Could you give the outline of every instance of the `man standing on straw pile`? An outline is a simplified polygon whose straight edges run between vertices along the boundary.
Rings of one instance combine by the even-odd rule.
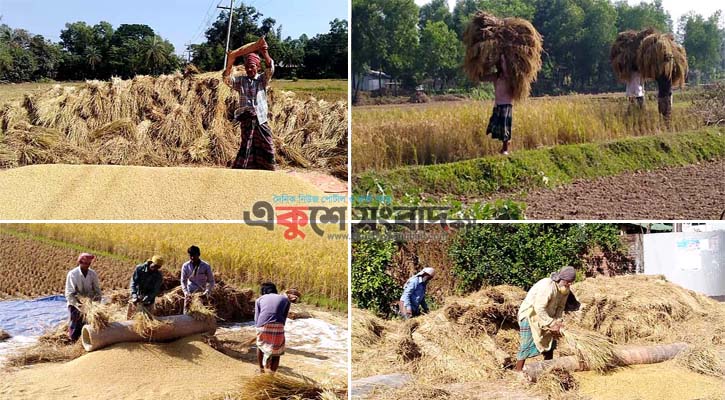
[[[80,310],[80,301],[79,297],[89,298],[93,301],[100,301],[102,297],[100,283],[96,272],[89,267],[96,256],[88,253],[81,253],[77,260],[78,266],[67,273],[65,288],[65,295],[67,302],[69,313],[69,339],[74,342],[77,341],[81,334],[83,327],[86,323]]]
[[[556,347],[556,342],[555,338],[559,336],[563,324],[561,319],[570,293],[570,286],[575,279],[576,272],[573,267],[568,266],[552,274],[550,278],[545,278],[537,282],[528,292],[519,309],[518,316],[521,341],[515,371],[522,371],[526,359],[543,354],[545,360],[553,359],[553,352]]]
[[[429,310],[425,298],[428,282],[435,276],[435,268],[427,267],[409,279],[405,285],[399,303],[399,314],[405,319],[407,319],[421,315],[421,310],[427,314]]]
[[[190,260],[183,264],[181,270],[181,278],[180,278],[182,290],[184,294],[184,314],[187,314],[192,300],[192,295],[199,292],[203,297],[203,301],[207,306],[215,283],[213,272],[209,264],[200,259],[200,251],[199,247],[193,245],[187,249]]]
[[[164,265],[164,260],[160,255],[155,255],[149,260],[136,266],[130,284],[131,295],[129,301],[127,313],[127,319],[131,319],[139,307],[145,307],[152,315],[156,296],[160,293],[163,279],[160,269]]]
[[[263,36],[256,43],[250,43],[228,53],[228,59],[226,68],[223,74],[224,80],[231,88],[239,93],[240,108],[235,111],[235,119],[240,122],[242,134],[242,140],[240,148],[232,167],[236,169],[255,169],[274,170],[276,166],[274,146],[272,132],[268,122],[268,108],[266,90],[274,73],[275,65],[268,52],[268,46]],[[240,56],[245,56],[245,65],[246,76],[238,76],[230,77],[234,63]],[[259,74],[260,64],[260,58],[254,51],[261,51],[267,67],[265,72]]]
[[[280,362],[280,357],[285,353],[285,324],[290,308],[290,302],[287,295],[279,295],[275,284],[269,282],[261,284],[261,296],[255,301],[255,318],[254,318],[257,335],[256,345],[257,347],[257,357],[260,373],[264,373],[266,367],[273,373],[277,372]]]

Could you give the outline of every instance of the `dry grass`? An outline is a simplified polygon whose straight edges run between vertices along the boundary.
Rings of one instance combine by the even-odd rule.
[[[705,375],[717,377],[725,377],[725,365],[716,351],[711,346],[705,345],[698,345],[690,347],[679,354],[676,359],[680,365],[687,368],[692,371]]]
[[[267,373],[258,375],[248,380],[244,385],[242,391],[245,399],[254,400],[262,400],[283,399],[287,400],[298,399],[320,399],[325,389],[315,382],[310,379],[303,377],[295,377],[278,374],[271,374]]]
[[[464,62],[464,70],[471,80],[478,82],[485,75],[502,72],[500,68],[501,56],[505,57],[507,71],[510,76],[509,83],[514,101],[519,101],[528,97],[531,83],[536,80],[538,72],[541,68],[542,37],[529,21],[518,18],[507,18],[501,19],[482,11],[478,11],[472,18],[463,35],[463,40],[466,47],[466,52]]]
[[[555,400],[562,399],[567,392],[576,392],[579,386],[578,382],[572,374],[566,370],[558,368],[554,368],[547,371],[540,375],[532,388],[539,393],[544,395],[549,399]]]
[[[281,231],[271,232],[255,227],[237,224],[223,224],[202,226],[194,224],[156,224],[152,225],[136,224],[25,224],[12,225],[12,229],[27,233],[39,238],[48,238],[65,243],[69,246],[81,246],[118,255],[138,262],[129,262],[120,273],[119,281],[125,289],[135,266],[141,260],[146,260],[150,254],[161,253],[166,259],[165,269],[178,278],[182,264],[188,260],[187,248],[194,243],[202,249],[202,258],[210,263],[215,273],[222,275],[229,285],[254,288],[262,282],[274,281],[281,290],[295,286],[305,294],[304,298],[306,303],[339,308],[347,308],[347,241],[316,236],[309,228],[305,240],[285,240]],[[43,279],[54,285],[56,291],[61,291],[69,263],[75,262],[76,252],[68,252],[74,256],[64,265],[55,259],[53,280]],[[214,290],[213,296],[234,297],[241,303],[248,297],[247,291],[218,292]],[[218,315],[223,319],[235,310],[225,310],[214,304]],[[33,268],[27,273],[40,274],[44,268]],[[6,260],[14,260],[8,247]],[[99,272],[101,283],[106,282],[103,272]],[[110,284],[104,284],[104,290],[111,290]],[[32,259],[31,253],[23,253],[28,255]]]
[[[88,298],[80,298],[80,310],[86,323],[92,327],[96,331],[101,331],[109,326],[111,318],[108,305],[102,305],[99,301],[94,301]]]
[[[711,327],[725,325],[725,308],[718,302],[668,282],[663,277],[636,275],[628,275],[611,278],[604,277],[590,278],[574,284],[572,288],[582,305],[581,310],[567,318],[566,327],[577,328],[597,332],[609,338],[616,344],[637,343],[670,343],[680,341],[691,343],[701,340],[709,342],[719,334]]]
[[[12,337],[11,336],[11,335],[3,330],[1,328],[0,330],[0,342],[4,341]]]
[[[369,170],[382,170],[411,165],[426,165],[450,162],[497,154],[501,144],[491,139],[485,134],[493,103],[466,101],[425,104],[419,106],[354,108],[352,112],[354,134],[352,140],[353,172],[358,173]],[[668,130],[659,115],[654,102],[647,102],[643,112],[628,113],[628,104],[624,98],[599,98],[583,95],[549,98],[538,98],[518,104],[514,108],[512,145],[514,150],[534,149],[556,145],[610,141],[627,137],[660,134]],[[673,108],[672,131],[680,131],[699,128],[703,125],[700,119],[676,103]]]
[[[353,326],[352,333],[352,340],[353,346],[358,346],[365,347],[375,345],[381,340],[386,329],[384,321],[371,314],[362,311],[354,307],[352,321]]]
[[[202,301],[200,295],[194,294],[192,298],[191,302],[189,306],[188,315],[196,320],[201,321],[216,321],[217,317],[216,313],[213,308],[205,305]]]
[[[13,166],[12,154],[15,150],[15,164],[60,163],[109,164],[159,166],[184,165],[210,165],[227,166],[236,155],[241,137],[239,123],[230,119],[238,101],[237,96],[221,82],[219,73],[184,76],[178,73],[158,77],[138,76],[130,80],[91,81],[75,86],[55,85],[49,90],[25,96],[24,101],[8,103],[0,109],[3,136],[0,140],[10,151],[3,151],[4,165]],[[270,120],[280,165],[322,169],[344,177],[347,163],[347,105],[345,101],[328,102],[310,97],[301,99],[291,92],[270,89]]]
[[[20,350],[8,356],[6,364],[12,367],[20,367],[34,364],[43,363],[61,362],[75,359],[86,353],[80,341],[73,343],[68,339],[68,323],[63,323],[57,327],[46,332],[38,339],[38,342],[31,346]]]
[[[603,373],[619,365],[618,358],[615,352],[615,347],[611,340],[596,333],[569,328],[560,330],[569,345],[574,351],[577,358],[591,370]]]
[[[156,330],[169,323],[169,322],[161,320],[154,316],[148,308],[143,303],[136,303],[136,311],[133,317],[133,331],[145,338],[152,338]]]

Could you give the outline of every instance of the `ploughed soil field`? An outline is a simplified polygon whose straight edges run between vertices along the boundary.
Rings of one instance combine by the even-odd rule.
[[[520,199],[526,202],[526,218],[532,219],[720,219],[725,209],[725,159],[681,167],[669,167],[651,171],[630,173],[590,180],[580,180],[570,184],[553,189],[535,190]]]

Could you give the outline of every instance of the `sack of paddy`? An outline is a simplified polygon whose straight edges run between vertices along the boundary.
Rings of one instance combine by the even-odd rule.
[[[472,18],[464,33],[463,39],[466,49],[464,64],[464,71],[473,82],[480,82],[485,75],[500,73],[499,69],[502,55],[504,56],[514,100],[519,101],[525,99],[529,95],[531,83],[535,81],[538,73],[541,68],[542,37],[529,21],[519,18],[508,18],[500,19],[491,14],[481,11],[477,11]]]

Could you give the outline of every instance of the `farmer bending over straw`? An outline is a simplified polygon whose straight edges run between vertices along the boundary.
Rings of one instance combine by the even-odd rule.
[[[164,263],[164,259],[161,256],[155,255],[144,263],[137,265],[130,283],[131,294],[127,312],[127,319],[131,319],[140,306],[145,307],[152,315],[155,299],[160,294],[163,277],[160,270]]]
[[[502,141],[502,146],[500,153],[506,155],[508,154],[508,144],[511,139],[512,123],[512,114],[513,92],[507,67],[505,56],[501,54],[500,60],[495,74],[484,75],[481,79],[481,81],[493,82],[495,90],[495,103],[492,114],[490,118],[486,133],[491,135],[493,139],[497,139]]]
[[[552,273],[550,278],[541,279],[529,290],[519,309],[518,316],[521,343],[517,358],[515,371],[522,371],[526,359],[543,354],[545,360],[553,359],[553,352],[556,347],[556,340],[563,325],[561,318],[565,309],[570,291],[570,286],[575,279],[575,271],[573,267],[568,266],[563,268],[558,272]]]
[[[99,280],[96,272],[90,268],[91,262],[95,259],[94,255],[87,253],[81,253],[77,260],[78,266],[67,273],[65,288],[65,295],[69,312],[69,330],[68,334],[71,341],[76,342],[81,335],[82,329],[86,323],[80,310],[80,296],[89,298],[93,301],[101,301],[102,295]]]
[[[188,248],[189,261],[182,265],[180,282],[184,296],[184,307],[183,312],[187,315],[192,299],[192,295],[196,293],[201,293],[202,299],[205,305],[208,305],[210,296],[215,284],[214,275],[210,265],[207,262],[200,259],[200,250],[198,246],[193,245]]]
[[[425,314],[429,312],[425,297],[428,282],[434,277],[435,272],[434,268],[428,267],[422,270],[408,280],[405,285],[399,303],[399,313],[405,320],[420,315],[422,310]]]
[[[280,362],[280,357],[285,353],[285,324],[290,308],[290,301],[287,295],[279,295],[276,286],[272,283],[262,283],[261,290],[261,296],[255,301],[255,315],[254,319],[257,335],[256,343],[257,349],[257,357],[260,373],[264,373],[266,367],[273,373],[277,372]]]
[[[223,72],[224,82],[239,93],[240,108],[235,111],[235,119],[240,122],[242,137],[241,146],[232,166],[235,169],[255,169],[274,170],[276,165],[272,132],[268,122],[268,107],[266,89],[274,73],[275,65],[268,52],[268,46],[263,36],[256,43],[250,43],[228,53],[228,59],[225,71]],[[245,56],[244,65],[247,76],[236,76],[230,77],[235,60],[240,56]],[[261,51],[267,67],[265,72],[259,74],[260,64],[260,58],[254,51]]]

